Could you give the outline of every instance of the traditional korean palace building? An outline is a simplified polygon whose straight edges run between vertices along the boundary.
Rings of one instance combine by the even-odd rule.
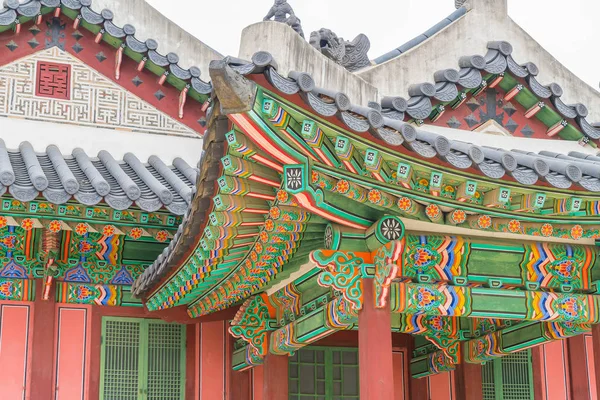
[[[479,400],[596,400],[600,373],[600,154],[600,93],[569,72],[508,16],[506,0],[458,0],[453,14],[411,41],[376,59],[368,57],[369,41],[363,34],[348,42],[326,28],[306,36],[289,3],[278,0],[263,21],[243,30],[239,57],[224,57],[172,23],[142,0],[6,0],[0,11],[0,393],[1,400],[342,400]]]

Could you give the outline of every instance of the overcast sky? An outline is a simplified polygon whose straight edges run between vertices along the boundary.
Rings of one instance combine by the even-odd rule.
[[[373,59],[397,47],[428,29],[454,11],[454,0],[287,0],[301,20],[307,39],[312,31],[327,27],[346,39],[351,40],[359,33],[365,33],[371,41],[369,56]],[[600,15],[600,0],[509,0],[509,15],[563,64],[597,90],[600,80],[600,26],[597,22]],[[224,55],[238,55],[240,35],[243,28],[253,23],[261,21],[273,3],[273,0],[146,0],[153,6],[189,32]]]

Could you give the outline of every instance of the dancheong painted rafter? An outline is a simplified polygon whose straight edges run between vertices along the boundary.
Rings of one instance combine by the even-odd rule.
[[[197,317],[243,303],[230,332],[240,339],[233,357],[236,370],[259,364],[268,352],[287,355],[336,331],[357,328],[364,279],[373,279],[380,305],[389,304],[393,313],[391,331],[421,335],[429,340],[415,350],[411,373],[417,377],[449,370],[462,359],[478,363],[535,345],[588,331],[597,320],[596,249],[591,245],[600,233],[595,192],[600,170],[595,158],[573,150],[569,155],[549,152],[529,153],[525,144],[514,141],[515,149],[492,148],[450,139],[429,127],[469,107],[467,99],[485,97],[488,90],[504,91],[504,101],[513,101],[515,120],[537,118],[529,124],[548,135],[549,124],[559,117],[560,101],[555,95],[552,105],[533,112],[529,103],[539,103],[542,92],[534,77],[516,68],[507,44],[491,44],[485,66],[476,58],[462,60],[457,80],[450,70],[436,75],[436,86],[414,86],[408,103],[393,97],[369,108],[353,106],[343,94],[317,88],[307,74],[291,73],[289,79],[278,75],[275,63],[268,54],[257,53],[249,65],[235,60],[212,64],[211,74],[222,82],[215,88],[222,114],[215,112],[208,133],[206,151],[201,164],[207,171],[192,210],[198,235],[182,237],[170,246],[173,250],[152,266],[136,283],[133,292],[145,298],[149,310],[161,310],[187,304],[189,316]],[[404,229],[403,220],[461,229],[504,234],[504,242],[459,235],[439,236]],[[583,134],[568,134],[575,125],[564,126],[561,139],[580,140]],[[276,291],[270,289],[286,283],[291,275],[302,276]],[[390,269],[385,259],[395,259],[396,267]],[[416,119],[427,102],[431,109]]]

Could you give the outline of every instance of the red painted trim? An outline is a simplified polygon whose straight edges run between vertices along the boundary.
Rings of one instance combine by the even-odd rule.
[[[46,301],[41,301],[41,294],[43,290],[43,282],[39,279],[35,279],[36,291],[35,289],[36,297],[33,308],[32,341],[31,347],[32,353],[31,368],[30,380],[31,384],[30,396],[32,400],[54,400],[53,390],[54,339],[56,317],[55,306],[55,286],[53,285],[50,290],[50,300]]]
[[[390,331],[391,321],[391,313],[388,301],[384,309],[376,308],[373,279],[363,279],[363,308],[359,312],[358,320],[359,328],[359,362],[360,396],[363,399],[394,400],[394,382],[392,348],[392,336]]]

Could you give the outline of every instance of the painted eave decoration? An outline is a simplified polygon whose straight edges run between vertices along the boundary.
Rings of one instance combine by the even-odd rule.
[[[512,47],[507,42],[490,42],[487,55],[460,58],[459,70],[445,70],[434,74],[436,83],[411,86],[408,100],[393,96],[365,107],[354,105],[345,94],[316,87],[310,74],[292,72],[286,78],[277,73],[277,64],[267,52],[255,53],[252,62],[231,58],[211,63],[211,75],[223,84],[214,91],[227,118],[214,108],[201,169],[207,173],[200,178],[199,191],[183,224],[182,233],[136,283],[133,293],[146,299],[146,304],[152,311],[187,303],[192,318],[225,308],[275,284],[308,262],[308,255],[329,240],[324,227],[329,223],[355,231],[355,237],[365,237],[365,231],[385,214],[483,231],[572,240],[595,239],[600,236],[599,201],[594,192],[600,191],[600,158],[584,151],[565,154],[524,152],[482,147],[427,131],[423,123],[435,124],[442,113],[465,107],[468,100],[494,88],[526,118],[535,118],[548,138],[579,141],[581,145],[594,146],[598,136],[585,119],[587,111],[583,105],[567,106],[561,102],[559,85],[542,86],[535,78],[538,69],[532,64],[519,65],[511,58]],[[538,140],[541,149],[545,140]]]

